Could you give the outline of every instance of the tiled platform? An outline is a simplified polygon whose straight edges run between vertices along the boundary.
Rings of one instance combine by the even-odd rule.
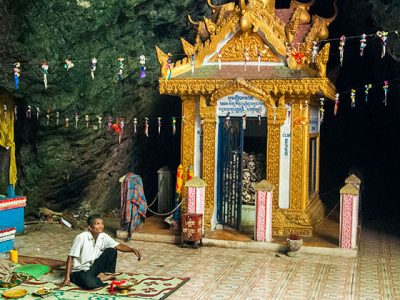
[[[253,241],[253,233],[244,234],[230,229],[224,229],[222,230],[206,230],[202,243],[206,246],[224,247],[260,250],[270,250],[284,253],[286,250],[286,237],[274,236],[271,243]],[[304,238],[304,245],[300,251],[306,253],[347,257],[357,257],[357,249],[343,249],[338,247],[339,225],[337,221],[328,218],[316,228],[316,233],[311,237]],[[164,222],[161,217],[153,216],[146,220],[146,222],[137,233],[134,234],[133,240],[141,241],[160,242],[178,244],[180,243],[180,233],[169,230],[169,225]]]
[[[144,257],[143,261],[137,261],[134,256],[128,253],[120,253],[117,270],[160,275],[188,276],[192,279],[168,299],[321,299],[400,299],[400,238],[390,234],[379,228],[372,229],[364,226],[357,258],[346,258],[333,256],[304,254],[296,258],[291,258],[276,252],[257,249],[243,249],[208,247],[202,247],[198,249],[182,248],[177,245],[153,242],[133,241],[128,243],[143,250]],[[55,225],[46,225],[37,231],[28,228],[27,234],[17,237],[17,242],[21,247],[21,254],[59,259],[65,259],[74,236],[79,232]]]

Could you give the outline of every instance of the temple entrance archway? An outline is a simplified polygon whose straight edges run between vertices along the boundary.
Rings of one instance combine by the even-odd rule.
[[[224,97],[217,102],[218,125],[217,136],[218,147],[216,167],[217,173],[217,206],[217,222],[222,225],[238,230],[249,230],[254,225],[255,199],[255,184],[266,177],[266,152],[267,134],[266,109],[262,101],[241,92],[235,92],[234,94]]]

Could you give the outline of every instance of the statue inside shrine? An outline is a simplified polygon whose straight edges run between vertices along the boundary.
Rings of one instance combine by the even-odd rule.
[[[262,180],[265,179],[263,175],[265,172],[265,156],[261,153],[256,154],[243,152],[242,157],[242,200],[243,204],[255,205],[255,185]]]

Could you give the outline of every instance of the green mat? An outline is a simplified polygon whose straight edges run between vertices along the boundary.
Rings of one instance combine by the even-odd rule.
[[[50,271],[50,267],[45,265],[37,264],[26,264],[28,265],[23,265],[18,267],[13,270],[14,273],[19,273],[25,274],[27,275],[35,277],[33,278],[38,278],[43,275],[49,272]]]
[[[186,283],[190,278],[169,277],[163,276],[154,276],[143,274],[119,274],[116,280],[121,280],[123,279],[134,285],[133,286],[127,295],[116,294],[110,295],[108,291],[108,286],[97,290],[87,291],[81,289],[74,285],[64,287],[60,289],[58,287],[50,277],[49,274],[45,276],[46,281],[52,281],[50,282],[45,282],[41,277],[41,280],[32,280],[13,288],[14,289],[26,289],[28,293],[23,299],[26,300],[39,298],[30,295],[35,291],[41,287],[50,288],[52,292],[46,299],[72,300],[72,299],[76,300],[80,299],[85,300],[95,300],[138,299],[154,299],[158,300],[165,299]],[[0,294],[6,289],[0,288]]]

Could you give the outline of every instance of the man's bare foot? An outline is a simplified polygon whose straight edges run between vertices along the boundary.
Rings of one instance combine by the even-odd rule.
[[[116,276],[112,274],[107,274],[107,275],[103,273],[100,273],[97,277],[103,282],[116,279]]]

